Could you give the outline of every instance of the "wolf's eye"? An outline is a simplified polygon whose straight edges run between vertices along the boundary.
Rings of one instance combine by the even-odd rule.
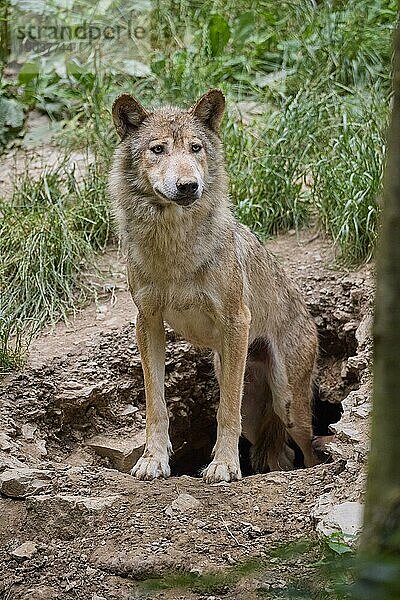
[[[202,148],[201,144],[197,143],[192,143],[191,148],[194,153],[199,153]]]
[[[164,146],[160,144],[153,146],[150,148],[153,153],[156,154],[162,154],[164,151]]]

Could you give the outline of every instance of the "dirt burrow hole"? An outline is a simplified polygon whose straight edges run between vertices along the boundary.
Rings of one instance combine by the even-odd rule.
[[[28,369],[8,382],[0,391],[4,398],[2,419],[7,433],[11,435],[18,448],[17,457],[29,465],[45,467],[49,462],[70,465],[102,465],[128,472],[143,450],[145,421],[145,403],[142,371],[134,334],[134,324],[117,331],[100,335],[85,352],[54,359],[42,368]],[[167,330],[166,373],[166,395],[170,418],[170,434],[174,452],[171,461],[172,474],[198,476],[201,469],[209,462],[216,435],[216,411],[218,400],[218,386],[214,375],[210,353],[197,351],[189,344],[175,337],[173,332]],[[319,315],[317,319],[320,341],[319,387],[321,395],[314,408],[314,435],[328,437],[331,433],[329,426],[341,418],[341,402],[348,393],[359,386],[359,375],[350,372],[344,379],[341,375],[345,361],[357,353],[356,324],[344,326],[333,318]],[[244,476],[252,473],[249,459],[250,443],[241,438],[240,445],[241,464]],[[302,467],[302,457],[299,450],[296,454],[296,467]]]

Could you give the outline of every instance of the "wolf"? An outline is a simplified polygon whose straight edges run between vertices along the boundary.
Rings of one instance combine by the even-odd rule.
[[[189,342],[212,350],[220,394],[217,416],[217,434],[211,463],[203,470],[203,479],[209,483],[241,479],[238,449],[239,436],[243,435],[252,445],[251,458],[254,471],[262,471],[293,468],[293,451],[287,442],[291,438],[301,450],[306,468],[320,462],[312,444],[312,387],[318,348],[316,327],[297,288],[288,278],[277,260],[248,228],[236,221],[230,204],[222,143],[219,132],[226,100],[219,89],[211,89],[188,109],[168,106],[148,110],[130,94],[121,94],[112,105],[112,117],[120,142],[115,151],[109,179],[109,189],[126,258],[129,289],[137,309],[136,335],[143,368],[146,400],[146,443],[144,453],[132,470],[132,475],[144,481],[170,476],[169,457],[172,450],[169,435],[169,421],[164,395],[165,357],[164,321]]]

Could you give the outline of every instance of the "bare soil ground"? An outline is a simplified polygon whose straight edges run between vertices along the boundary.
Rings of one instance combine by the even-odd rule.
[[[250,474],[237,483],[208,486],[198,476],[200,468],[208,461],[215,434],[215,409],[218,393],[209,354],[197,351],[168,332],[166,388],[174,450],[172,477],[167,481],[139,482],[127,473],[143,448],[145,419],[143,382],[134,329],[135,311],[125,286],[124,265],[114,249],[101,259],[102,279],[97,274],[98,300],[66,324],[59,324],[42,334],[33,344],[26,369],[1,383],[0,394],[0,599],[18,600],[70,598],[88,600],[155,598],[200,600],[270,598],[282,598],[292,578],[311,580],[317,556],[307,555],[307,559],[282,560],[270,554],[273,545],[317,538],[320,532],[330,530],[326,515],[346,503],[349,519],[337,529],[356,528],[354,514],[363,497],[365,460],[368,444],[370,330],[372,290],[372,275],[369,267],[351,273],[335,268],[331,244],[305,230],[299,236],[288,234],[268,243],[302,290],[320,331],[320,371],[321,399],[315,426],[319,435],[331,435],[328,425],[337,417],[336,404],[342,401],[344,416],[334,427],[338,435],[329,439],[333,462],[312,468],[262,474],[249,473],[246,443],[241,444],[243,471]],[[164,579],[154,583],[153,578],[165,575]]]

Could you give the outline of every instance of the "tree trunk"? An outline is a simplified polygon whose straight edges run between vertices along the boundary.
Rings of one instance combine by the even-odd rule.
[[[400,553],[400,32],[397,28],[395,35],[393,85],[394,96],[392,114],[388,137],[386,172],[384,186],[382,220],[377,259],[377,283],[374,330],[374,399],[371,449],[369,459],[369,466],[366,507],[364,521],[364,529],[361,547],[362,551],[372,556],[382,556]]]
[[[10,5],[9,0],[2,0],[0,7],[0,75],[2,71],[1,68],[1,63],[7,63],[8,57],[9,57],[11,44],[10,40],[9,17],[10,19],[9,11]]]

